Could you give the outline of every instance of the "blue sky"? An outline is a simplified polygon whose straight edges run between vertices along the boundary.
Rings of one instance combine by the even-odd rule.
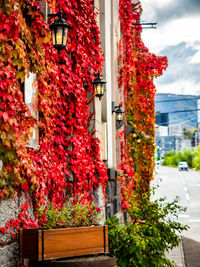
[[[155,83],[158,93],[165,93],[190,94],[200,95],[200,0],[140,0],[143,8],[142,22],[157,22],[157,29],[144,29],[142,35],[143,41],[152,53],[159,55],[168,56],[169,64],[168,68],[161,77],[155,79]]]

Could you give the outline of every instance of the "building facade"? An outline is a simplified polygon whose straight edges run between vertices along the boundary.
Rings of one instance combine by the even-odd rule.
[[[122,109],[124,109],[123,105],[124,101],[123,94],[118,88],[118,64],[120,32],[119,9],[119,0],[94,0],[94,12],[98,11],[98,15],[95,17],[97,25],[100,31],[101,48],[104,54],[103,69],[101,74],[106,82],[106,88],[104,96],[100,98],[92,96],[92,92],[89,89],[87,97],[90,103],[87,113],[93,115],[88,126],[88,133],[92,132],[94,137],[100,139],[100,158],[96,160],[103,161],[104,165],[107,169],[108,181],[106,188],[107,198],[107,202],[105,202],[103,191],[104,183],[93,194],[94,199],[98,205],[102,207],[105,215],[104,218],[116,215],[121,216],[120,185],[117,180],[117,168],[121,158],[120,140],[117,136],[119,132],[123,130],[124,125],[119,125],[116,120],[116,114],[112,108],[118,106],[122,103]],[[25,211],[21,211],[28,198],[32,197],[30,190],[25,188],[26,183],[24,181],[21,186],[26,190],[10,198],[5,197],[0,203],[0,227],[1,231],[0,235],[2,247],[0,249],[0,263],[1,267],[17,266],[19,259],[19,254],[18,239],[17,235],[12,239],[12,235],[3,233],[4,226],[10,222],[18,222],[19,214],[23,213],[24,219],[29,218],[30,221],[34,220],[33,204]],[[47,131],[45,138],[51,133],[45,127],[51,128],[55,117],[63,116],[62,109],[60,106],[60,114],[52,114],[48,124],[42,126],[42,130],[37,126],[32,127],[32,134],[31,132],[32,144],[30,150],[27,147],[29,156],[31,155],[32,159],[37,161],[39,158],[35,158],[35,154],[39,155],[41,152],[41,159],[40,172],[42,178],[48,168],[53,170],[53,165],[62,158],[57,154],[62,153],[62,147],[57,150],[55,162],[49,160],[42,152],[45,147],[41,148],[39,137],[41,138],[39,131]],[[51,107],[54,108],[53,96],[46,100],[39,97],[39,101],[34,95],[38,88],[34,76],[37,72],[38,65],[33,63],[32,67],[33,74],[31,73],[25,78],[24,89],[20,89],[24,94],[23,101],[30,107],[41,104],[46,106],[46,110],[50,107],[44,103],[52,100]],[[53,12],[55,10],[56,2],[51,0],[51,7],[44,0],[33,4],[34,7],[29,7],[29,3],[25,8],[26,2],[22,5],[16,1],[17,8],[24,11],[20,15],[25,20],[29,20],[28,12],[40,8],[39,12],[43,14],[44,24],[48,21],[49,6]],[[69,144],[67,154],[70,157],[71,167],[77,159],[72,152],[76,149],[75,139]],[[76,176],[76,171],[72,167],[69,174],[65,175],[68,184],[71,185]],[[78,61],[78,51],[71,48],[71,56],[74,66]],[[70,105],[73,106],[73,102],[81,105],[80,101],[67,93],[66,97],[69,101]],[[49,157],[56,151],[60,141],[53,140],[58,144],[54,147],[46,147],[49,151]],[[79,129],[75,127],[73,130],[74,135],[79,135],[78,139],[83,145],[84,139],[79,133]],[[51,76],[47,80],[55,86],[60,78]],[[12,17],[12,11],[0,5],[1,11],[8,14]],[[39,106],[35,111],[37,113],[34,119],[39,121],[38,116],[41,116],[41,110]],[[2,157],[1,163],[2,174],[3,176],[6,163]],[[39,53],[43,53],[40,57],[50,57],[49,50],[47,54],[37,51]],[[100,65],[100,58],[97,63],[91,67],[91,70]],[[70,5],[68,5],[62,9],[69,13]],[[59,199],[59,192],[57,196],[52,195],[52,199]],[[71,23],[77,23],[76,19],[71,18]],[[73,139],[72,133],[69,129],[69,136]],[[79,164],[78,161],[73,165],[78,168]],[[5,58],[7,57],[8,49],[4,53]],[[56,127],[62,127],[61,121]],[[59,185],[59,177],[59,173],[56,179]],[[78,6],[80,11],[79,16],[81,16],[81,6]],[[34,96],[29,96],[31,89]],[[37,34],[37,27],[42,26],[35,24],[36,30]],[[36,53],[36,49],[33,45],[33,52]],[[27,73],[30,69],[27,62]],[[26,97],[32,101],[26,102]],[[59,167],[56,172],[61,173]],[[54,188],[53,181],[50,187]],[[73,11],[71,17],[77,12]],[[75,68],[70,71],[77,72]],[[4,60],[5,65],[10,65]],[[48,64],[52,64],[50,58]],[[40,83],[39,89],[40,91],[42,86]],[[46,169],[44,167],[46,163],[48,165]],[[67,125],[68,129],[73,126]],[[49,69],[46,65],[42,67]],[[56,72],[56,65],[53,67]],[[28,22],[25,27],[29,27]],[[28,63],[30,58],[26,58]],[[66,75],[70,75],[67,70]],[[80,131],[85,131],[83,127]],[[47,145],[48,141],[46,139],[45,143]],[[15,43],[14,38],[11,42]],[[43,26],[46,32],[46,26]],[[78,117],[76,123],[79,123]],[[63,132],[68,130],[64,128]],[[34,17],[33,19],[32,26],[34,23]],[[17,58],[18,52],[15,53]],[[89,64],[86,68],[90,68]],[[28,93],[25,95],[26,89]],[[55,136],[59,136],[58,132]],[[17,231],[13,228],[13,232]],[[79,84],[82,84],[80,79]],[[13,51],[15,49],[13,44]],[[98,166],[100,174],[100,167]]]

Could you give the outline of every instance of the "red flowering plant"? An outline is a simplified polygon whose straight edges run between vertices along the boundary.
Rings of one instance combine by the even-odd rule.
[[[100,158],[99,140],[88,132],[88,127],[92,116],[89,112],[88,105],[93,100],[88,98],[88,91],[94,96],[93,88],[90,82],[98,70],[102,70],[103,56],[100,47],[99,29],[96,20],[96,11],[93,7],[94,0],[60,0],[56,1],[48,0],[48,5],[54,13],[58,12],[59,7],[62,7],[63,16],[73,28],[69,33],[68,43],[66,49],[62,51],[60,57],[51,42],[49,26],[44,20],[38,1],[34,0],[5,0],[0,2],[0,144],[0,158],[3,162],[3,167],[0,173],[0,199],[5,199],[16,196],[20,197],[23,191],[27,196],[27,203],[36,210],[48,200],[61,207],[65,201],[67,195],[77,196],[82,193],[87,201],[92,201],[94,191],[101,185],[104,193],[107,180],[107,173],[106,168]],[[31,72],[37,74],[38,87],[39,121],[37,122],[31,115],[27,106],[24,102],[23,87],[25,78]],[[21,211],[12,222],[12,226],[8,223],[0,231],[4,232],[13,227],[17,228],[35,227],[38,221]],[[31,131],[36,123],[39,128],[39,148],[33,149],[27,147]],[[88,80],[88,89],[86,90],[83,85]]]

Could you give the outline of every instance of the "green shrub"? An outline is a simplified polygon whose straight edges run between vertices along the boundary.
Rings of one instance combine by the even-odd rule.
[[[165,166],[170,166],[170,157],[168,157],[166,156],[162,162],[162,165]]]
[[[170,166],[174,167],[178,166],[179,162],[184,161],[186,161],[187,162],[189,167],[192,167],[193,165],[193,152],[185,149],[181,151],[180,151],[175,154],[174,151],[171,151],[167,152],[162,163],[162,165],[166,166]]]
[[[192,167],[193,163],[192,165],[193,157],[193,152],[185,149],[183,152],[183,161],[187,161],[189,167]]]
[[[169,156],[165,157],[162,163],[162,165],[167,166],[171,166],[173,167],[177,166],[177,160],[176,155],[171,155],[173,156]]]
[[[178,246],[180,240],[178,235],[181,231],[185,230],[189,227],[181,224],[177,220],[177,214],[185,209],[178,205],[178,201],[177,197],[172,203],[165,203],[165,199],[163,198],[153,201],[150,200],[150,192],[143,194],[136,193],[130,201],[130,207],[128,211],[129,220],[125,225],[121,225],[116,217],[107,220],[106,223],[109,229],[109,239],[111,252],[117,257],[117,263],[119,267],[154,267],[175,266],[170,260],[166,258],[165,253],[174,247]]]
[[[179,162],[181,161],[180,158],[181,158],[180,155],[176,154],[178,155],[173,155],[171,158],[171,166],[178,166]]]
[[[193,166],[196,170],[200,170],[200,147],[198,147],[195,151],[193,157]]]
[[[167,158],[169,156],[171,156],[175,155],[175,151],[173,150],[169,151],[166,153]]]

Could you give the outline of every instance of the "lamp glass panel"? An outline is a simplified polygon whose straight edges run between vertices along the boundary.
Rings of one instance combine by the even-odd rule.
[[[121,113],[117,113],[117,121],[122,121],[123,117],[123,114]]]
[[[56,44],[58,45],[62,45],[63,41],[62,43],[62,27],[57,27],[56,36]]]
[[[65,45],[65,47],[67,42],[69,29],[65,27],[64,30],[64,32],[63,45]]]
[[[51,31],[52,41],[52,42],[54,46],[56,42],[55,39],[55,32],[53,28]]]
[[[99,83],[95,85],[95,91],[96,95],[103,95],[104,93],[104,85]]]

